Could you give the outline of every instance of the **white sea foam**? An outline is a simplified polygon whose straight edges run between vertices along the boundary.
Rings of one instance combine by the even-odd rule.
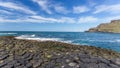
[[[107,39],[106,40],[104,39],[101,40],[97,39],[81,39],[81,41],[85,41],[94,42],[104,42],[102,43],[107,42],[114,43],[115,42],[119,43],[120,41],[120,39],[112,39],[114,40],[110,39],[111,40]]]
[[[18,33],[0,33],[0,35],[7,35],[16,34]]]
[[[62,39],[60,42],[69,43],[73,43],[71,42],[73,41],[69,40],[64,41],[66,40],[62,41]]]
[[[120,42],[120,39],[117,39],[116,42]]]
[[[59,38],[47,38],[35,37],[35,35],[22,35],[15,38],[18,39],[22,39],[31,40],[44,41],[59,41],[61,39]]]
[[[100,40],[102,41],[97,40],[100,42],[105,42],[116,43],[120,43],[120,39],[115,39],[113,40]]]
[[[32,35],[31,36],[31,37],[35,37],[37,35],[34,34]]]
[[[20,38],[32,38],[36,36],[35,34],[31,35],[25,35],[17,36]]]
[[[44,41],[58,41],[60,39],[54,38],[28,38],[16,37],[18,39],[22,39],[31,40]]]

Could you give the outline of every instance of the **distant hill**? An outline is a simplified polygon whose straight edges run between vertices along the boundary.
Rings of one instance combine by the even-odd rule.
[[[113,20],[109,23],[105,23],[101,24],[94,28],[91,28],[87,31],[85,32],[107,32],[116,33],[120,33],[120,20]]]

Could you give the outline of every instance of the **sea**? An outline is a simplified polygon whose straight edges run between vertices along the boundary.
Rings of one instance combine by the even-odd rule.
[[[102,48],[109,49],[119,52],[120,52],[120,34],[118,33],[103,33],[97,32],[93,33],[85,32],[50,32],[40,31],[42,32],[38,31],[0,31],[0,36],[16,36],[17,39],[24,39],[31,40],[46,41],[57,41],[67,43],[79,45],[79,44],[85,46],[93,46]]]

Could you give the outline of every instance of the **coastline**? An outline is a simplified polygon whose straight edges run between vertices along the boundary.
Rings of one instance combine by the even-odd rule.
[[[11,66],[11,68],[15,66],[16,64],[13,63],[18,63],[19,65],[14,68],[18,67],[37,68],[57,68],[55,67],[62,68],[77,68],[81,67],[82,68],[90,68],[91,65],[91,68],[101,68],[105,67],[110,68],[119,68],[120,66],[120,53],[117,53],[117,52],[105,49],[103,49],[91,46],[84,46],[65,43],[54,41],[41,41],[41,42],[33,40],[30,40],[16,39],[12,36],[1,36],[0,39],[0,56],[1,54],[0,61],[0,67],[4,67],[3,68],[8,66],[9,67]],[[10,63],[11,61],[11,64]]]
[[[119,19],[117,20],[110,20],[112,21],[108,23],[104,23],[100,24],[96,27],[91,28],[85,32],[101,32],[114,33],[120,33],[120,29],[119,31],[120,27],[119,23],[120,25],[120,20]]]

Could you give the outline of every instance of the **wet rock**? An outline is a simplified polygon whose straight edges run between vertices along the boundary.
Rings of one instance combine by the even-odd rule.
[[[1,68],[14,68],[14,66],[12,65],[7,65],[3,67]]]
[[[34,68],[41,66],[41,65],[43,62],[43,60],[41,59],[39,60],[34,62],[33,65]]]
[[[0,45],[0,68],[120,68],[120,54],[116,52],[104,49],[96,48],[97,47],[85,46],[77,46],[70,44],[63,43],[59,42],[45,41],[40,42],[36,41],[20,40],[15,39],[12,37],[3,37],[1,38],[0,36],[0,43],[3,43],[1,44]],[[5,49],[7,45],[8,48],[6,49]],[[12,48],[11,50],[10,48],[11,46]],[[117,58],[119,59],[116,59]]]
[[[7,62],[2,61],[4,62],[0,63],[0,68],[6,66],[7,64]]]
[[[80,58],[80,60],[84,63],[95,63],[96,62],[97,64],[98,60],[95,60],[87,58]]]
[[[52,55],[48,55],[45,57],[50,58],[52,57]]]
[[[30,55],[29,53],[25,53],[22,57],[23,59],[27,59]]]
[[[70,62],[70,60],[68,59],[66,59],[66,62]]]
[[[25,64],[30,63],[25,59],[18,59],[17,62],[23,65],[27,65]]]
[[[26,66],[28,68],[33,68],[33,67],[32,63],[27,63]]]
[[[75,67],[67,65],[66,63],[64,66],[64,68],[75,68]]]
[[[0,56],[0,60],[6,59],[6,58],[10,56],[7,54],[6,55],[2,55]]]
[[[52,68],[56,67],[55,63],[50,63],[52,62],[48,63],[45,67],[46,68]]]
[[[113,64],[109,64],[109,68],[120,68],[118,65]]]
[[[77,65],[76,63],[72,62],[68,64],[68,65],[73,67]]]
[[[33,56],[34,55],[31,55],[27,58],[25,59],[29,61],[32,60]]]
[[[111,62],[115,64],[120,66],[120,59],[112,59]]]
[[[103,58],[99,58],[99,59],[97,57],[93,59],[97,59],[99,62],[101,62],[101,63],[110,64],[110,61],[106,59]],[[100,60],[100,61],[99,60]]]
[[[14,67],[17,67],[21,65],[21,63],[17,63],[17,61],[14,65]]]
[[[59,58],[54,60],[59,63],[63,61]]]
[[[107,64],[101,63],[99,63],[98,66],[98,68],[110,68]]]
[[[20,66],[14,68],[28,68],[26,66],[22,65]]]

